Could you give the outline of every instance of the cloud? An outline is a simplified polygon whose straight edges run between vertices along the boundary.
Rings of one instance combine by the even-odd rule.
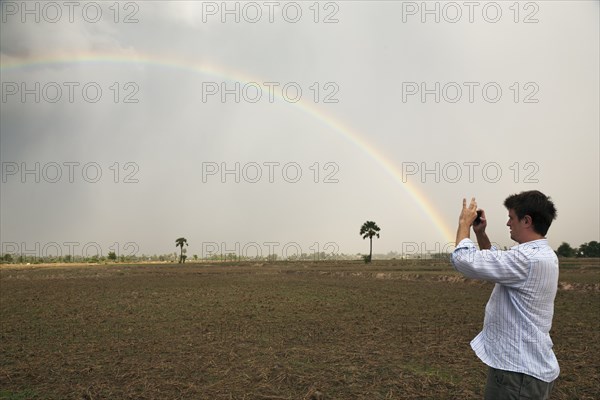
[[[2,191],[2,240],[48,242],[82,237],[103,242],[132,240],[140,244],[140,252],[171,252],[173,236],[184,234],[192,241],[261,242],[274,240],[298,242],[304,247],[335,241],[343,252],[355,253],[365,247],[356,230],[365,219],[374,219],[383,229],[378,247],[383,252],[402,249],[402,243],[425,243],[428,249],[446,240],[439,223],[452,231],[461,198],[476,195],[494,222],[489,231],[501,245],[509,245],[501,202],[508,194],[538,187],[556,199],[561,215],[551,230],[552,240],[577,243],[597,239],[593,227],[573,228],[567,221],[584,219],[598,221],[598,167],[598,134],[598,26],[584,16],[590,5],[578,7],[544,3],[543,24],[515,25],[508,8],[501,23],[421,23],[420,17],[401,24],[401,4],[383,2],[368,7],[359,2],[339,2],[338,23],[322,24],[323,8],[316,24],[310,3],[303,3],[303,19],[296,23],[277,21],[222,23],[219,16],[203,23],[202,6],[195,2],[140,2],[137,9],[120,9],[118,24],[106,2],[102,21],[30,24],[11,21],[1,24],[2,81],[44,85],[77,81],[75,101],[48,101],[43,92],[37,104],[33,94],[10,96],[0,111],[0,153],[3,162],[40,163],[41,172],[51,162],[98,163],[103,177],[97,184],[86,181],[79,170],[78,181],[58,183],[23,181],[20,172],[7,178]],[[244,87],[252,82],[276,82],[277,100],[250,101]],[[296,163],[303,174],[298,183],[288,182],[280,169]],[[203,168],[208,162],[230,169],[203,182]],[[282,91],[286,84],[302,89],[300,102],[285,101]],[[102,97],[95,103],[81,93],[87,83],[101,87]],[[501,175],[496,181],[481,171],[485,165],[498,165]],[[279,163],[275,182],[268,182],[265,163]],[[327,163],[337,164],[336,183],[326,183]],[[65,62],[13,66],[49,56]],[[202,95],[205,83],[215,83],[220,92],[209,98]],[[401,173],[407,162],[418,166],[419,172],[408,177]],[[262,166],[262,179],[252,183],[252,164]],[[565,21],[579,21],[577,30],[556,29]],[[460,180],[448,178],[454,164],[462,167]],[[427,199],[439,215],[437,220],[430,215],[421,199]],[[471,181],[465,163],[479,163]],[[136,23],[124,24],[123,18],[135,11]],[[585,176],[589,183],[578,185],[574,176]],[[406,83],[419,92],[406,96]],[[503,96],[489,100],[499,86]],[[533,172],[537,182],[524,181]],[[132,175],[138,183],[123,182]],[[538,102],[524,103],[525,96]],[[577,207],[569,199],[578,197]]]

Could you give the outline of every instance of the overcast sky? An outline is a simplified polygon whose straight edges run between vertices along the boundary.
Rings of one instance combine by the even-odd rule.
[[[475,196],[488,215],[488,234],[500,246],[511,246],[503,201],[509,194],[538,189],[553,198],[559,213],[547,236],[555,250],[564,240],[574,246],[600,238],[599,163],[599,2],[590,1],[487,2],[426,2],[367,1],[309,2],[228,2],[226,10],[222,2],[162,1],[57,3],[3,1],[0,37],[2,98],[0,118],[2,177],[0,229],[3,251],[14,250],[40,254],[73,249],[79,255],[87,243],[98,243],[104,255],[111,249],[123,254],[175,252],[175,238],[187,237],[190,255],[212,251],[257,253],[289,251],[367,253],[369,244],[358,235],[361,224],[369,219],[381,226],[381,237],[374,242],[374,252],[439,250],[452,241],[463,197]]]

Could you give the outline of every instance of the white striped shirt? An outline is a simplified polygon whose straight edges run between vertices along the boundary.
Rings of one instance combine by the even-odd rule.
[[[517,245],[506,251],[501,251],[494,247],[489,250],[478,250],[473,241],[467,238],[461,241],[450,257],[454,267],[468,278],[484,280],[494,282],[495,286],[486,307],[483,330],[471,342],[471,347],[484,363],[494,368],[527,374],[546,382],[551,382],[557,378],[560,372],[557,360],[552,349],[553,345],[549,332],[551,328],[554,309],[554,301],[557,290],[559,270],[558,259],[546,239],[535,240]]]

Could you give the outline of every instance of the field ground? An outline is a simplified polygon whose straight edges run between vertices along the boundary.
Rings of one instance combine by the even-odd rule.
[[[492,288],[488,283],[466,280],[453,271],[448,261],[421,260],[417,261],[379,261],[367,266],[359,262],[175,264],[149,265],[39,266],[4,266],[0,267],[0,399],[320,399],[358,399],[481,399],[487,369],[472,352],[468,343],[481,329],[484,308]],[[561,370],[552,399],[600,399],[600,260],[561,260],[560,288],[556,300],[552,335]]]

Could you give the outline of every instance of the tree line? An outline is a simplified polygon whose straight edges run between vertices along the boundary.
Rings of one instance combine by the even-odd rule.
[[[99,255],[95,255],[87,257],[74,255],[54,256],[48,256],[42,257],[33,255],[15,254],[6,253],[0,257],[0,263],[17,263],[21,264],[28,263],[34,264],[41,263],[55,263],[59,262],[70,263],[94,263],[119,262],[123,263],[146,262],[175,262],[184,263],[188,258],[186,254],[187,238],[181,237],[175,240],[176,248],[180,248],[178,252],[160,255],[118,255],[114,252],[109,252],[107,257]],[[363,239],[369,239],[369,255],[363,255],[359,254],[355,255],[342,253],[338,254],[328,254],[324,252],[312,254],[291,255],[286,261],[350,260],[356,260],[356,256],[360,256],[367,263],[371,263],[373,256],[373,245],[372,241],[374,237],[379,238],[380,229],[374,221],[367,221],[361,226],[360,234]],[[600,244],[597,240],[581,244],[578,248],[573,248],[568,242],[563,242],[555,252],[559,257],[578,258],[600,258]],[[227,254],[212,254],[203,260],[212,261],[277,261],[278,257],[275,253],[266,256],[244,257],[231,252]],[[436,253],[425,256],[421,255],[415,258],[448,259],[451,253]],[[378,255],[378,259],[402,259],[405,255],[395,252],[390,252],[386,255]],[[196,261],[200,258],[194,254],[192,258]]]
[[[600,243],[597,241],[593,241],[581,244],[578,248],[574,248],[568,243],[563,241],[556,251],[556,254],[560,257],[564,257],[593,258],[600,257]]]

